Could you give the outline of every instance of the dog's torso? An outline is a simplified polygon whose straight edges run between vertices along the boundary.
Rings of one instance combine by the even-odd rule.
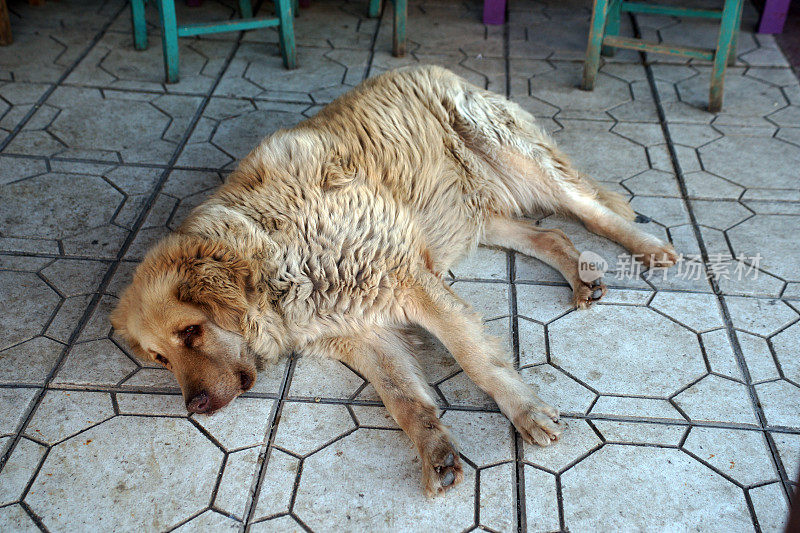
[[[486,161],[467,145],[467,137],[452,108],[466,90],[479,91],[441,68],[398,71],[366,83],[322,110],[317,116],[289,130],[276,133],[251,152],[217,194],[193,213],[179,231],[224,239],[240,250],[245,250],[261,264],[261,292],[278,299],[293,341],[287,348],[301,350],[304,345],[335,330],[363,328],[365,320],[390,320],[397,302],[397,291],[415,270],[425,268],[441,276],[477,245],[486,214],[518,210],[508,191]],[[465,86],[452,94],[452,79],[457,79]],[[440,76],[447,76],[447,84],[437,83]]]

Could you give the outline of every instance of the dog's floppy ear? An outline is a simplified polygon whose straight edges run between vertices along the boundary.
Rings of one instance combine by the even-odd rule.
[[[243,319],[247,311],[248,305],[247,295],[252,271],[248,262],[235,256],[231,251],[212,245],[206,244],[187,262],[182,281],[177,286],[177,296],[179,300],[198,306],[219,326],[230,331],[241,332]]]

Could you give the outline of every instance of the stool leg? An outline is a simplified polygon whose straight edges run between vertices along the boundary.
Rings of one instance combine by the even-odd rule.
[[[179,57],[177,27],[174,0],[160,0],[160,17],[162,28],[162,46],[164,58],[165,75],[167,83],[175,83],[179,81]]]
[[[610,35],[615,36],[619,34],[621,11],[621,0],[611,0],[604,35]],[[601,55],[611,57],[615,54],[616,49],[614,47],[606,46],[601,46]]]
[[[729,57],[735,29],[735,25],[743,0],[726,0],[724,6],[722,15],[718,40],[714,58],[709,97],[709,111],[716,113],[722,110],[724,86],[724,78]]]
[[[144,0],[131,0],[131,14],[134,37],[134,48],[137,50],[145,50],[147,47],[147,33],[146,20],[144,7]]]
[[[371,18],[375,18],[380,15],[381,5],[381,0],[370,0],[368,10],[368,16]]]
[[[734,66],[736,62],[737,57],[738,45],[738,39],[740,31],[742,13],[743,9],[743,1],[739,9],[735,23],[734,32],[730,52],[728,58],[728,66]]]
[[[250,0],[239,0],[239,4],[240,12],[241,17],[245,19],[253,18],[253,13],[251,4]]]
[[[407,0],[393,0],[394,4],[394,15],[393,19],[394,23],[393,36],[393,55],[396,57],[401,57],[405,55],[406,47],[406,29],[407,7]]]
[[[594,4],[584,69],[582,88],[585,90],[593,90],[596,76],[599,67],[600,59],[600,54],[608,10],[608,0],[594,0]]]
[[[276,0],[276,5],[280,21],[279,30],[279,39],[284,66],[288,69],[292,69],[296,68],[296,58],[295,41],[293,27],[293,16],[291,0]]]

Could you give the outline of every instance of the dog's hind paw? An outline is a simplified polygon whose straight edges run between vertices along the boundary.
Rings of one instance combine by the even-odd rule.
[[[463,471],[459,454],[454,445],[448,441],[439,441],[428,450],[422,456],[423,478],[424,488],[426,496],[433,497],[443,494],[448,490],[460,483],[463,479]]]
[[[573,294],[572,303],[575,308],[580,309],[588,309],[594,303],[602,298],[607,293],[607,288],[604,283],[598,279],[588,283],[578,280],[573,289]]]

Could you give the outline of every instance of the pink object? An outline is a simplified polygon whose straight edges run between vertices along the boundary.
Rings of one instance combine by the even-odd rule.
[[[759,25],[758,33],[774,34],[782,32],[789,8],[790,0],[766,0]]]
[[[487,25],[502,25],[505,21],[505,16],[506,0],[484,0],[483,22]]]

